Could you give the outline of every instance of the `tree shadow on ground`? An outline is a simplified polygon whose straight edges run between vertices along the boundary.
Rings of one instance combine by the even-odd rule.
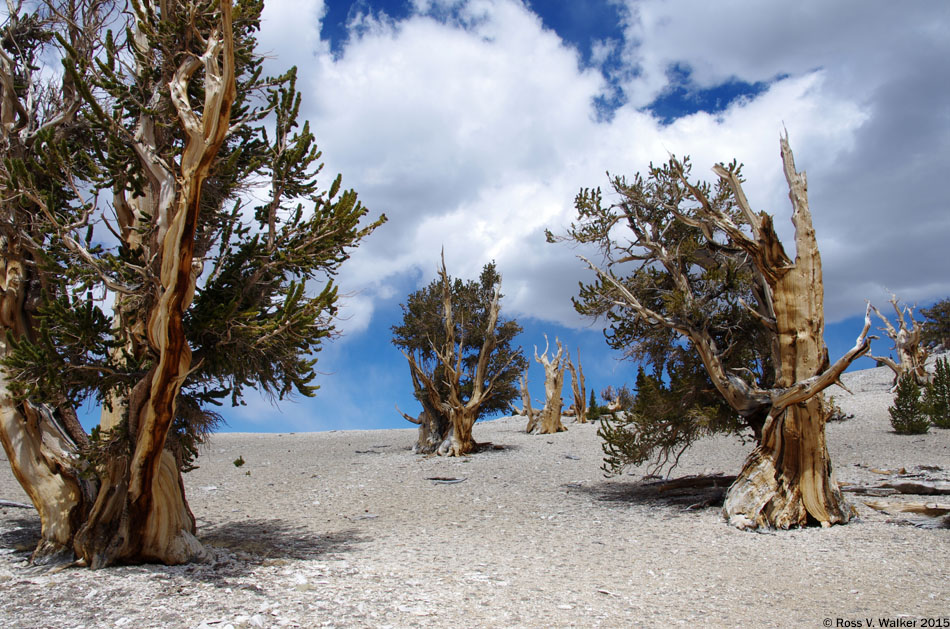
[[[633,482],[602,482],[589,487],[580,485],[568,486],[568,490],[587,494],[600,501],[615,503],[623,503],[693,510],[721,507],[727,490],[734,480],[736,476],[712,475],[699,475],[667,480],[648,478]]]
[[[519,450],[520,446],[513,445],[499,444],[491,442],[479,442],[476,444],[477,448],[473,454],[479,454],[481,455],[493,453],[504,453]]]
[[[168,566],[157,564],[118,566],[107,569],[107,574],[121,576],[130,571],[175,576],[221,588],[235,588],[266,596],[264,589],[246,578],[255,568],[286,565],[296,561],[334,559],[369,539],[358,531],[349,529],[323,534],[314,533],[306,526],[293,524],[281,519],[260,518],[229,522],[199,528],[198,538],[208,551],[206,560],[179,566]],[[0,517],[0,549],[15,549],[17,561],[23,560],[22,568],[27,572],[48,570],[51,566],[31,567],[26,562],[40,539],[41,525],[39,518],[35,516]]]
[[[358,530],[344,530],[326,534],[316,534],[305,525],[296,525],[279,518],[273,519],[259,518],[224,523],[199,529],[198,539],[206,546],[249,556],[251,562],[262,562],[278,560],[310,560],[349,551],[356,544],[368,541]]]
[[[40,539],[41,525],[38,514],[7,517],[3,517],[0,523],[0,549],[13,549],[18,552],[31,553],[35,548]]]
[[[369,540],[357,530],[349,529],[323,534],[314,533],[307,526],[293,524],[281,519],[258,518],[199,527],[198,538],[208,551],[209,561],[187,565],[182,576],[187,579],[204,583],[220,588],[234,588],[263,596],[267,595],[265,589],[254,579],[255,569],[289,565],[293,562],[335,559],[342,553],[353,551],[353,546]],[[163,566],[155,566],[155,570],[165,570]]]

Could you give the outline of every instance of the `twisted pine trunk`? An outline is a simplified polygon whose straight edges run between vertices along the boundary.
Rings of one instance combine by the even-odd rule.
[[[31,557],[31,563],[38,565],[62,563],[73,560],[73,540],[95,497],[95,485],[81,479],[77,465],[77,448],[73,440],[65,433],[48,407],[37,407],[27,402],[16,402],[9,393],[6,374],[0,369],[0,439],[15,477],[29,497],[40,517],[41,527],[40,539]]]
[[[187,57],[177,69],[169,86],[169,96],[187,138],[181,158],[179,173],[172,173],[156,155],[147,112],[140,124],[141,136],[134,148],[153,183],[151,194],[137,199],[154,202],[154,208],[138,214],[152,217],[157,228],[149,245],[159,266],[159,288],[147,321],[147,343],[155,365],[132,390],[126,403],[129,452],[109,458],[100,474],[103,483],[89,519],[76,537],[76,550],[93,569],[126,561],[153,561],[178,565],[204,556],[204,549],[195,537],[195,520],[185,499],[182,478],[174,456],[164,446],[176,412],[176,399],[191,366],[191,352],[185,337],[183,315],[193,299],[199,269],[194,266],[194,243],[203,183],[228,132],[231,106],[236,94],[230,0],[220,3],[221,25],[208,36],[204,53],[199,57]],[[192,108],[188,91],[192,75],[204,68],[204,102],[200,114]]]
[[[838,488],[825,439],[826,413],[814,389],[809,397],[802,399],[776,395],[763,428],[760,445],[750,454],[725,500],[724,513],[731,523],[742,528],[803,526],[811,520],[824,526],[848,522],[854,512]],[[796,258],[793,265],[771,268],[772,274],[766,276],[771,288],[776,340],[776,390],[787,390],[816,379],[829,371],[828,351],[824,344],[823,287],[821,262],[807,200],[807,184],[804,174],[796,171],[787,141],[782,140],[783,157],[794,210],[792,219],[796,229]],[[767,239],[777,241],[769,220],[766,225]]]

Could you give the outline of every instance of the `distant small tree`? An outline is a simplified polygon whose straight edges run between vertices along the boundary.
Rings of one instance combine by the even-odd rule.
[[[548,357],[549,344],[547,335],[545,335],[546,346],[543,353],[539,356],[535,345],[535,360],[545,368],[545,404],[536,422],[530,422],[525,431],[535,434],[551,434],[567,430],[561,421],[562,405],[562,393],[565,369],[569,359],[564,356],[563,348],[560,341],[556,338],[557,352]]]
[[[625,384],[616,389],[611,385],[601,391],[601,398],[607,404],[604,408],[606,413],[614,413],[631,408],[635,399],[635,395]]]
[[[924,405],[933,425],[939,428],[950,428],[950,364],[946,358],[941,358],[936,361],[934,374],[932,380],[927,387],[924,394]]]
[[[894,343],[893,348],[899,357],[896,361],[890,357],[879,357],[869,353],[869,357],[877,361],[878,365],[885,365],[895,373],[894,385],[895,389],[900,378],[906,374],[911,374],[919,386],[925,386],[930,379],[925,367],[929,353],[926,346],[922,341],[922,326],[915,320],[913,308],[905,304],[902,308],[895,295],[889,300],[897,316],[897,328],[875,307],[870,306],[885,326],[880,328]]]
[[[928,432],[930,423],[925,414],[924,406],[921,400],[921,390],[913,376],[906,373],[899,378],[897,388],[895,392],[894,403],[888,410],[891,417],[891,423],[895,431],[899,434],[923,434]]]
[[[925,319],[922,326],[921,342],[930,348],[942,347],[950,350],[950,298],[939,301],[929,308],[923,308],[919,311]]]
[[[597,402],[595,391],[591,388],[589,399],[587,406],[587,413],[589,421],[595,421],[601,418],[602,412],[600,407]]]
[[[485,264],[478,282],[453,279],[447,274],[443,258],[438,278],[424,288],[409,295],[407,303],[402,305],[403,323],[392,327],[394,345],[402,351],[409,363],[415,397],[423,407],[423,413],[414,418],[400,411],[404,418],[420,426],[415,452],[458,456],[474,451],[477,445],[472,438],[472,426],[483,415],[508,409],[510,402],[519,396],[518,386],[519,376],[527,368],[527,362],[520,348],[512,348],[512,339],[523,330],[514,320],[504,320],[499,317],[501,277],[493,263]]]

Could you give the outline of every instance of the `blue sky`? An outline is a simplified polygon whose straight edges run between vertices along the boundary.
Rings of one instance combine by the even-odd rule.
[[[573,217],[573,198],[580,187],[607,186],[606,172],[630,175],[672,155],[692,155],[694,174],[712,179],[711,165],[735,158],[744,163],[752,207],[772,212],[783,241],[791,242],[790,207],[778,152],[778,136],[787,127],[799,168],[808,171],[810,200],[824,264],[828,346],[833,359],[848,349],[859,331],[866,298],[883,307],[892,291],[903,300],[924,305],[950,295],[950,215],[942,184],[950,168],[950,4],[939,0],[909,3],[803,0],[794,3],[633,0],[552,1],[490,0],[267,0],[260,39],[272,73],[297,64],[304,101],[302,110],[323,149],[328,183],[338,171],[374,214],[385,212],[391,219],[356,251],[341,273],[344,335],[320,352],[317,398],[272,404],[251,394],[245,407],[224,410],[228,431],[279,431],[410,427],[393,408],[417,413],[405,360],[390,343],[390,328],[400,317],[399,303],[434,277],[442,246],[450,275],[471,279],[493,258],[503,276],[503,313],[525,326],[520,341],[529,357],[545,333],[580,351],[588,384],[596,389],[632,381],[637,368],[605,347],[601,330],[574,314],[569,299],[590,274],[569,247],[544,243],[544,228],[562,233]],[[543,397],[542,369],[534,362],[529,373],[534,399]],[[887,354],[890,343],[878,340],[874,351]]]

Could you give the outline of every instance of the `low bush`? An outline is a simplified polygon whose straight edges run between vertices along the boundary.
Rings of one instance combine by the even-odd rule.
[[[920,388],[912,375],[908,374],[899,378],[894,400],[894,405],[888,408],[894,430],[899,434],[923,434],[929,431],[930,421],[925,412],[925,408],[921,398]]]

